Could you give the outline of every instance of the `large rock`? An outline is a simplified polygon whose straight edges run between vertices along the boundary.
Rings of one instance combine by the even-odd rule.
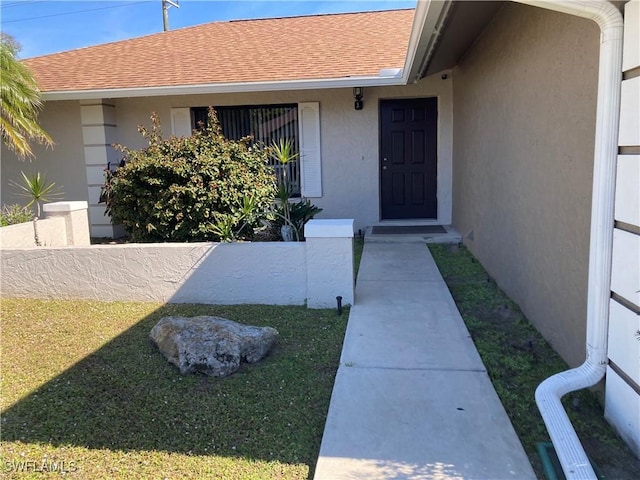
[[[200,372],[210,376],[223,377],[231,374],[239,368],[241,361],[253,363],[264,357],[275,343],[279,334],[274,328],[250,326],[245,325],[222,318],[209,316],[188,317],[163,317],[151,330],[150,336],[164,356],[184,373]]]

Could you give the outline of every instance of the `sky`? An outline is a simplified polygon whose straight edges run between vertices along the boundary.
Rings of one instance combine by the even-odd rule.
[[[20,58],[27,58],[137,37],[163,31],[162,0],[117,0],[113,1],[91,0],[60,1],[54,0],[0,0],[0,23],[2,32],[11,36],[21,45]],[[169,7],[169,30],[216,21],[221,21],[331,13],[380,10],[415,7],[416,0],[303,0],[299,1],[283,0],[182,0],[178,1],[179,8]]]

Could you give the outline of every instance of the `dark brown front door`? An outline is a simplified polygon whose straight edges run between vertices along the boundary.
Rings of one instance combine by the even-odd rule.
[[[380,143],[381,219],[416,219],[437,218],[437,97],[416,99],[382,100],[380,104],[381,139]]]

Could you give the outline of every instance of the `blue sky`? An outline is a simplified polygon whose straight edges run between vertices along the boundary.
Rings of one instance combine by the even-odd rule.
[[[26,58],[146,35],[162,31],[163,27],[161,0],[118,0],[114,1],[92,0],[59,1],[55,0],[0,0],[0,10],[1,30],[18,41],[22,47],[19,57]],[[180,9],[170,7],[169,12],[169,28],[174,29],[215,21],[224,21],[233,19],[262,18],[328,13],[379,10],[414,7],[417,0],[304,0],[300,1],[280,0],[263,0],[259,1],[243,0],[228,1],[210,0],[180,0]]]

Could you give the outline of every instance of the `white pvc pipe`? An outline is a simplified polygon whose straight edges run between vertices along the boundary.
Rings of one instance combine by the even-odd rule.
[[[597,479],[596,475],[561,403],[560,398],[567,393],[595,385],[605,375],[607,360],[608,313],[610,293],[611,259],[614,216],[615,179],[617,157],[620,96],[622,73],[623,20],[619,11],[607,1],[565,1],[513,0],[517,2],[591,19],[599,25],[601,31],[594,160],[587,310],[586,360],[580,367],[556,374],[542,382],[536,390],[536,400],[567,480]]]

